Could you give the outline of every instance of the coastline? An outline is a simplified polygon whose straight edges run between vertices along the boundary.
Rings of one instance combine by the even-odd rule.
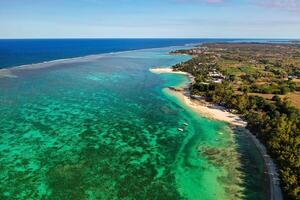
[[[207,118],[216,120],[226,122],[232,125],[237,126],[246,127],[247,123],[241,119],[238,115],[233,114],[229,112],[223,107],[211,104],[198,98],[192,98],[190,97],[190,93],[188,88],[189,84],[193,83],[194,79],[194,77],[190,74],[185,72],[179,71],[175,71],[174,72],[172,68],[152,68],[149,70],[153,73],[159,74],[166,73],[181,74],[186,75],[189,77],[190,81],[185,87],[176,89],[177,88],[166,88],[167,92],[173,96],[175,96],[179,99],[187,106],[195,112]]]
[[[265,146],[257,139],[255,135],[250,132],[246,127],[248,123],[242,119],[241,119],[239,115],[228,112],[224,107],[216,105],[211,104],[207,102],[200,97],[191,98],[189,89],[189,85],[194,82],[194,77],[190,74],[186,72],[180,71],[174,71],[169,67],[167,68],[153,68],[149,69],[150,72],[158,74],[167,73],[177,74],[181,74],[185,75],[189,77],[190,82],[181,88],[165,88],[169,94],[176,97],[189,108],[194,112],[202,116],[213,120],[222,121],[230,124],[232,129],[238,133],[247,135],[251,138],[251,142],[255,145],[258,150],[259,151],[264,163],[266,177],[268,186],[267,187],[268,199],[273,200],[283,200],[282,191],[279,182],[279,176],[277,172],[277,168],[273,160],[268,154]]]

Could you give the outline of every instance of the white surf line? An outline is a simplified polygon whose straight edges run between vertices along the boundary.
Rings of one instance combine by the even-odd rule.
[[[10,71],[21,69],[21,70],[26,69],[37,69],[45,67],[49,67],[55,64],[67,64],[77,62],[83,62],[95,60],[104,57],[112,55],[116,55],[133,52],[139,51],[150,50],[156,50],[163,49],[176,48],[185,49],[185,46],[167,46],[165,47],[159,47],[149,48],[137,49],[121,51],[111,52],[105,53],[93,54],[81,56],[69,57],[60,59],[56,59],[52,60],[39,62],[35,63],[20,65],[1,68],[0,67],[0,72],[3,70],[12,70]],[[46,65],[44,66],[39,66],[41,65]],[[0,76],[1,78],[1,73]]]

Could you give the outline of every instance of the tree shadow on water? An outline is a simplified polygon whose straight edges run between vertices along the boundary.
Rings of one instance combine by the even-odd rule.
[[[268,184],[266,170],[263,159],[259,151],[253,142],[249,134],[244,131],[243,128],[234,128],[234,135],[237,148],[236,148],[239,154],[239,160],[240,165],[238,169],[242,175],[241,187],[244,188],[243,193],[243,199],[250,200],[263,200],[268,199]]]

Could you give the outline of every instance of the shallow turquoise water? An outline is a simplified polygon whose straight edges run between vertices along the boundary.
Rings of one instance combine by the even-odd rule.
[[[208,120],[193,113],[175,98],[164,91],[163,87],[178,85],[188,80],[184,75],[159,75],[150,73],[148,68],[156,66],[168,66],[186,60],[188,56],[175,56],[167,55],[171,48],[134,51],[108,55],[88,61],[66,64],[58,63],[48,68],[43,68],[27,70],[12,70],[18,78],[0,78],[0,170],[0,199],[189,199],[193,200],[228,199],[265,199],[262,161],[252,144],[248,144],[246,136],[232,134],[227,124]],[[177,127],[185,128],[184,132],[178,132]],[[187,127],[182,124],[189,123]]]

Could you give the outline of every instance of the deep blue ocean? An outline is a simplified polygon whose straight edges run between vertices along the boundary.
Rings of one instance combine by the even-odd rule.
[[[0,39],[0,69],[3,68],[37,63],[59,59],[70,58],[95,54],[107,53],[141,49],[165,47],[170,46],[181,46],[187,44],[192,44],[204,42],[228,41],[234,41],[237,39]]]
[[[266,198],[263,160],[254,144],[249,142],[248,135],[233,133],[228,124],[207,119],[190,109],[169,87],[181,87],[189,83],[189,79],[183,74],[154,74],[148,69],[158,66],[171,66],[192,58],[187,55],[172,55],[168,53],[186,46],[169,47],[145,49],[74,59],[70,61],[43,63],[32,66],[24,66],[0,71],[0,199],[29,200],[55,199],[60,200],[68,199],[111,200],[155,199],[170,200],[210,200],[214,199],[231,200],[262,200]],[[59,58],[81,55],[75,52],[95,54],[97,49],[95,43],[87,44],[88,41],[68,43],[68,48],[60,43],[64,48],[59,48],[57,41],[43,41],[31,54],[37,59],[29,62],[40,62],[40,55],[44,55],[44,59],[55,59],[52,52]],[[99,42],[99,49],[106,47],[107,51],[126,50],[130,48],[141,48],[168,45],[176,45],[180,42],[187,43],[192,41],[149,41],[144,42],[135,40],[119,41],[114,40],[103,45],[104,41]],[[94,51],[81,50],[81,43],[87,48],[91,46],[95,47]],[[19,53],[21,48],[8,46]],[[31,58],[30,53],[25,51],[26,56],[21,58]],[[18,45],[25,49],[26,45]],[[76,48],[69,47],[76,44]],[[53,46],[51,53],[49,46]]]

